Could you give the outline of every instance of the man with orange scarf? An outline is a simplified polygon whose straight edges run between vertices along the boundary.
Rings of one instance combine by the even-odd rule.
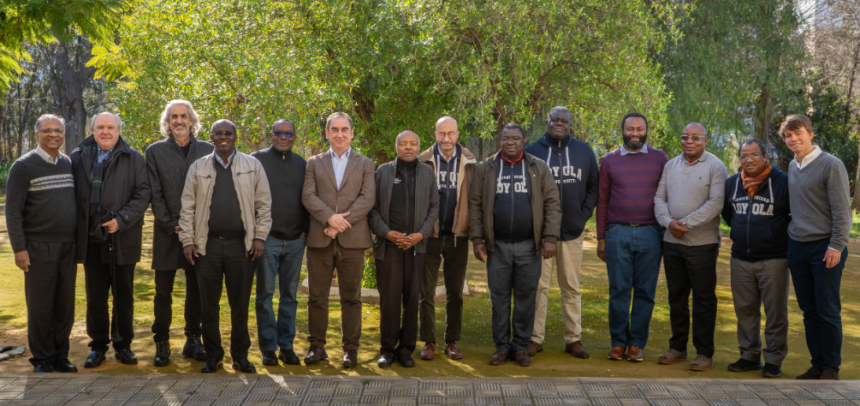
[[[741,357],[738,361],[729,365],[728,370],[735,372],[744,372],[762,369],[762,376],[772,378],[781,377],[781,365],[787,354],[789,271],[787,256],[788,228],[791,217],[787,175],[769,163],[765,144],[758,140],[752,139],[743,143],[738,152],[742,171],[727,180],[722,216],[731,229],[732,248],[731,269],[731,286],[737,320],[737,332]],[[765,335],[767,347],[763,349],[760,335],[762,303],[766,314]],[[764,368],[761,363],[762,354],[765,361]]]

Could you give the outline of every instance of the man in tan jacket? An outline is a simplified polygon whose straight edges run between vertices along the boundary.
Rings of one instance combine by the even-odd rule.
[[[182,205],[179,225],[181,229],[179,236],[186,260],[196,267],[201,300],[203,344],[209,357],[201,372],[212,373],[221,368],[224,350],[221,344],[219,320],[222,279],[226,286],[231,313],[231,342],[230,347],[234,370],[254,374],[257,369],[246,359],[251,343],[248,328],[248,312],[256,260],[264,251],[264,244],[271,226],[270,208],[271,204],[269,184],[261,163],[254,158],[237,151],[235,147],[237,136],[235,124],[227,120],[218,120],[212,127],[210,138],[215,146],[214,153],[196,160],[189,169],[181,199]]]
[[[420,339],[426,343],[421,355],[421,359],[434,360],[436,348],[436,326],[435,293],[440,265],[442,265],[447,298],[445,326],[445,353],[449,358],[457,360],[464,357],[456,345],[460,338],[462,322],[463,294],[469,245],[468,240],[469,228],[468,207],[469,187],[477,164],[474,155],[467,149],[458,143],[459,132],[456,120],[446,116],[437,120],[435,132],[436,143],[418,156],[418,160],[434,168],[440,201],[439,218],[427,243],[427,250],[423,275],[423,289],[420,299]]]
[[[361,282],[364,266],[364,250],[373,246],[367,217],[374,205],[376,190],[374,163],[350,148],[353,135],[351,118],[346,113],[338,112],[328,116],[325,133],[331,148],[325,152],[310,158],[307,163],[302,198],[303,204],[311,216],[307,247],[307,260],[309,287],[308,316],[310,349],[304,360],[306,364],[311,364],[328,358],[325,348],[328,323],[328,298],[334,270],[337,270],[341,309],[342,345],[344,352],[342,363],[345,367],[355,367],[357,363],[357,351],[361,334]]]

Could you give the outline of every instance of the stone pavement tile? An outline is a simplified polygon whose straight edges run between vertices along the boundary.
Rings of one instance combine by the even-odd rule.
[[[730,399],[729,393],[721,392],[698,392],[699,396],[700,396],[711,404],[712,399],[714,401],[721,400],[725,400],[728,402],[716,402],[721,405],[724,404],[733,404],[729,401]]]
[[[375,390],[390,389],[392,386],[392,382],[386,381],[372,381],[364,385],[365,390]]]
[[[568,406],[591,406],[592,404],[590,400],[586,399],[562,399],[563,405]]]
[[[276,394],[278,398],[285,396],[303,396],[309,393],[309,389],[305,387],[293,387],[281,387]],[[334,388],[318,388],[316,389],[310,389],[316,391],[326,391],[321,393],[314,393],[317,394],[329,394],[329,395],[334,393]]]
[[[636,390],[619,390],[614,392],[618,398],[625,399],[644,399],[644,395],[640,391]]]
[[[530,392],[526,389],[510,389],[506,388],[502,390],[503,397],[507,398],[509,397],[514,398],[518,397],[522,398],[526,398],[530,397]]]
[[[824,400],[845,400],[845,399],[842,394],[834,391],[832,392],[814,392],[812,393],[816,398]]]
[[[447,392],[443,389],[419,389],[418,392],[419,396],[423,397],[428,396],[445,396]]]
[[[416,396],[408,397],[397,397],[393,396],[389,398],[389,402],[388,400],[389,405],[396,404],[407,404],[416,405],[417,403],[417,394]]]
[[[422,381],[419,385],[419,389],[424,390],[442,390],[446,389],[446,383],[438,381]]]
[[[388,403],[389,396],[385,395],[365,395],[361,397],[359,403],[363,404],[374,405],[383,405]]]
[[[783,398],[776,399],[778,398],[771,399],[769,398],[767,399],[763,399],[763,400],[767,405],[772,406],[797,406],[797,403],[789,399]]]
[[[328,394],[307,394],[303,399],[303,403],[330,403],[332,396]]]
[[[621,406],[621,404],[620,400],[613,398],[591,398],[592,405],[595,406]]]
[[[501,390],[501,385],[497,382],[493,382],[479,381],[475,383],[475,389],[478,390]]]
[[[530,405],[533,403],[532,402],[531,398],[525,397],[505,397],[504,401],[506,405]]]
[[[586,396],[585,392],[578,390],[559,390],[559,396],[562,398],[585,398]]]
[[[297,406],[301,405],[301,401],[288,401],[276,400],[271,403],[271,406]],[[326,404],[322,404],[322,405],[327,406]],[[307,405],[305,406],[309,406],[311,405]]]
[[[732,390],[730,391],[726,391],[730,398],[735,400],[746,399],[759,399],[754,392],[747,390]]]
[[[488,396],[476,395],[475,402],[476,400],[476,404],[483,405],[500,405],[504,404],[502,396]]]
[[[360,400],[360,396],[334,396],[331,401],[331,405],[338,404],[359,404]]]
[[[735,402],[741,406],[768,406],[764,401],[757,399],[736,399]]]
[[[707,404],[704,400],[689,400],[683,399],[685,400],[678,400],[678,401],[681,405],[682,406],[708,406],[708,402]]]
[[[22,400],[41,399],[51,394],[51,391],[31,390],[25,390],[18,395],[15,399]]]
[[[423,405],[424,404],[444,404],[445,400],[444,391],[439,391],[443,393],[440,395],[433,395],[429,396],[422,394],[418,397],[418,403]]]
[[[647,400],[650,406],[680,406],[677,400],[673,399],[663,398],[648,398]]]
[[[824,400],[824,403],[828,406],[854,406],[854,402],[853,402],[849,400],[842,399],[840,400]]]
[[[535,405],[544,406],[559,406],[563,405],[563,400],[559,398],[545,397],[547,398],[534,398],[533,400]]]
[[[392,388],[391,393],[391,397],[408,397],[417,398],[420,389],[414,388]]]
[[[798,405],[803,406],[824,406],[825,404],[823,401],[815,399],[816,400],[802,399],[793,399]]]
[[[773,391],[761,392],[756,392],[756,394],[759,398],[764,399],[788,399],[785,394],[777,390]]]
[[[647,400],[640,398],[623,398],[625,399],[620,399],[621,404],[624,406],[650,406],[650,405],[647,401]]]
[[[276,395],[275,399],[272,402],[273,405],[280,402],[285,403],[301,403],[303,400],[303,396],[284,396]]]
[[[5,404],[12,406],[33,406],[39,400],[11,400],[13,401],[9,401]]]
[[[450,398],[450,397],[446,399],[446,404],[449,405],[474,405],[475,403],[474,399],[472,398]]]

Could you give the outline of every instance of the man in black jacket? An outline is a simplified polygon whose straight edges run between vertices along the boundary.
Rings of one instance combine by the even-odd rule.
[[[306,164],[303,158],[291,150],[297,137],[294,124],[288,120],[279,120],[274,123],[270,137],[272,144],[270,148],[254,152],[250,155],[260,161],[265,171],[270,187],[272,203],[271,208],[272,227],[265,242],[264,254],[258,259],[256,266],[257,283],[255,300],[259,343],[262,354],[261,360],[264,365],[277,365],[279,359],[286,364],[295,365],[300,363],[293,346],[296,331],[295,326],[298,302],[297,297],[301,268],[309,225],[309,214],[302,204],[301,200]],[[276,278],[278,282],[279,302],[276,320],[272,302]],[[275,357],[276,348],[281,349]]]
[[[737,320],[737,332],[742,358],[728,366],[729,371],[740,372],[762,369],[762,376],[773,378],[781,376],[781,364],[787,354],[789,271],[787,256],[788,228],[791,218],[787,175],[768,162],[765,144],[755,139],[744,142],[738,152],[742,169],[739,173],[729,178],[726,183],[725,200],[722,216],[731,229],[732,248],[731,269],[731,286]],[[765,334],[768,347],[763,349],[760,334],[762,303],[766,314]],[[760,359],[763,352],[766,365],[762,367]]]
[[[155,272],[154,322],[152,326],[153,338],[156,344],[154,366],[168,366],[170,353],[169,340],[172,317],[172,295],[177,268],[184,268],[186,284],[185,309],[184,313],[186,342],[182,352],[183,357],[204,361],[209,359],[200,340],[201,332],[201,308],[199,287],[194,267],[185,260],[178,235],[182,193],[188,168],[197,159],[212,153],[214,145],[195,139],[200,127],[199,119],[190,102],[183,100],[173,100],[168,102],[161,116],[160,127],[164,140],[156,142],[146,149],[146,163],[152,191],[151,205],[154,218],[152,258],[152,268]]]
[[[413,367],[415,363],[411,355],[416,346],[418,325],[418,307],[422,286],[424,265],[428,238],[432,233],[439,213],[439,194],[436,188],[435,173],[429,166],[420,164],[417,158],[419,150],[419,137],[411,131],[404,131],[396,137],[395,145],[398,157],[392,162],[380,166],[376,173],[376,202],[369,215],[369,225],[374,235],[374,251],[381,312],[380,316],[381,356],[377,362],[380,367],[390,366],[396,359],[402,367]]]
[[[85,369],[101,366],[111,341],[117,357],[123,364],[132,365],[138,362],[130,347],[134,335],[133,324],[134,307],[133,286],[134,269],[141,256],[143,218],[150,201],[151,191],[144,158],[120,138],[121,122],[118,116],[106,112],[93,116],[91,126],[91,134],[71,155],[77,205],[76,252],[77,263],[84,263],[86,285],[87,307],[86,324],[92,350],[84,365]],[[113,298],[113,317],[108,305],[109,291]]]

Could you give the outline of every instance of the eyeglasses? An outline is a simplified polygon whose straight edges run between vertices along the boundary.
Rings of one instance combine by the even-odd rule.
[[[235,135],[235,133],[231,131],[220,131],[218,132],[212,133],[212,137],[220,138],[221,137],[231,137]]]
[[[761,159],[760,158],[764,155],[761,153],[751,153],[753,154],[744,155],[740,155],[740,161],[745,161],[751,158],[755,160]]]
[[[64,133],[64,131],[63,129],[55,128],[54,129],[48,128],[44,128],[46,129],[42,129],[38,131],[45,134],[50,134],[52,133],[57,134],[59,135]]]
[[[524,138],[520,136],[520,137],[515,136],[513,137],[502,137],[501,139],[501,143],[504,144],[512,142],[521,142],[523,139]]]
[[[435,133],[439,138],[446,139],[444,138],[454,139],[457,133],[456,131],[446,132],[448,133],[439,131]]]
[[[291,138],[295,136],[295,133],[288,132],[284,132],[276,131],[278,132],[273,132],[273,135],[276,137],[282,137]]]
[[[702,136],[695,135],[693,136],[688,136],[684,135],[685,136],[681,136],[682,143],[683,142],[687,142],[691,139],[695,142],[697,142],[706,137]]]

